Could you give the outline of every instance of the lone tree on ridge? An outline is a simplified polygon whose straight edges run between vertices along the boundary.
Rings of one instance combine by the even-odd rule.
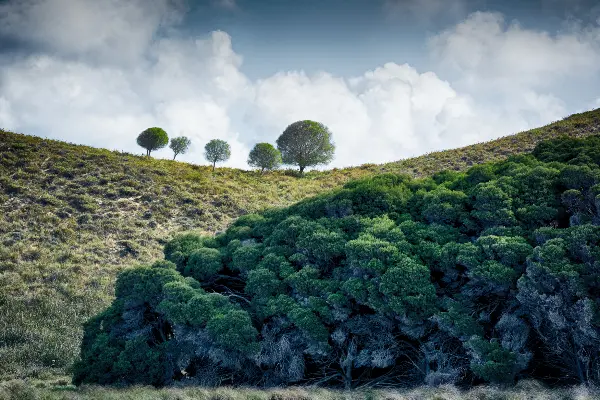
[[[331,139],[332,134],[326,126],[318,122],[308,120],[304,120],[293,123],[287,127],[280,137],[276,140],[277,148],[281,151],[283,163],[290,165],[298,165],[301,175],[305,168],[309,166],[323,165],[331,162],[334,156],[335,147]]]
[[[212,163],[212,169],[213,173],[217,162],[223,162],[227,161],[230,157],[231,153],[229,144],[226,141],[218,139],[214,139],[206,144],[205,149],[205,157],[208,161]]]
[[[180,136],[182,137],[172,138],[169,146],[172,150],[174,153],[173,161],[176,157],[179,154],[185,154],[189,148],[191,141],[190,139],[184,136]]]
[[[146,154],[149,158],[151,151],[157,150],[163,148],[167,145],[169,141],[167,133],[161,128],[157,127],[151,127],[141,132],[137,138],[137,144],[142,147],[146,149]]]
[[[249,154],[248,164],[253,167],[260,168],[262,173],[266,170],[272,170],[276,169],[281,165],[282,161],[282,157],[280,151],[278,150],[272,145],[268,143],[257,143],[254,147]]]

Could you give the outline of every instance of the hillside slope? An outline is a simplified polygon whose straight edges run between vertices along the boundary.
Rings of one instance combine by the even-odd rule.
[[[113,297],[113,286],[116,273],[126,266],[159,257],[163,243],[175,233],[188,230],[211,233],[222,230],[237,216],[271,207],[285,206],[355,179],[382,172],[401,172],[420,177],[445,169],[461,170],[471,165],[504,158],[510,155],[529,151],[541,140],[563,135],[581,137],[600,132],[600,109],[575,115],[547,126],[489,142],[386,164],[310,173],[300,179],[285,170],[262,175],[254,172],[222,168],[211,174],[210,168],[165,160],[159,160],[0,131],[0,274],[0,379],[66,373],[78,353],[81,334],[81,323],[107,305]]]

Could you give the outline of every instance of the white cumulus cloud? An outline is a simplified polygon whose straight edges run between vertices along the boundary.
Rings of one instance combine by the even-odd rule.
[[[473,79],[470,84],[494,84],[496,88],[520,85],[543,88],[552,86],[557,79],[579,76],[593,77],[600,69],[600,27],[594,26],[584,29],[574,26],[572,30],[553,35],[544,31],[525,29],[515,22],[508,25],[500,13],[476,12],[457,25],[433,37],[430,42],[432,52],[444,68],[452,68],[465,79]]]
[[[62,55],[107,63],[134,62],[152,41],[159,30],[171,27],[180,20],[185,10],[184,3],[179,0],[52,0],[14,0],[0,4],[0,34],[17,38],[25,43],[52,51]]]

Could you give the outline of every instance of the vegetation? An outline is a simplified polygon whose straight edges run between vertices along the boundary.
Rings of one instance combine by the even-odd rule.
[[[277,140],[277,148],[281,151],[283,162],[289,165],[297,165],[301,175],[306,167],[327,164],[332,161],[334,155],[335,147],[331,140],[331,133],[327,127],[320,123],[308,120],[302,120],[294,123],[288,126]]]
[[[461,171],[472,165],[530,151],[541,140],[567,134],[573,137],[584,137],[600,132],[600,109],[572,116],[547,126],[500,139],[459,149],[433,153],[384,165],[366,165],[354,168],[307,172],[299,180],[292,171],[276,171],[263,174],[220,167],[211,175],[211,168],[64,143],[0,130],[0,380],[15,378],[43,378],[66,374],[79,353],[83,322],[105,308],[113,300],[115,276],[126,266],[150,262],[160,256],[165,240],[180,232],[192,231],[205,235],[212,235],[228,226],[233,219],[244,214],[260,212],[266,208],[287,206],[303,199],[341,186],[348,181],[384,172],[403,173],[416,177],[428,176],[443,169]]]
[[[257,143],[250,153],[248,160],[248,164],[252,167],[260,168],[261,172],[274,170],[280,167],[282,159],[280,151],[275,148],[269,143]]]
[[[181,136],[181,137],[172,138],[169,146],[173,152],[174,153],[173,160],[175,160],[176,156],[180,154],[184,154],[188,151],[189,147],[191,144],[191,140],[185,136]]]
[[[464,172],[442,171],[422,180],[396,174],[383,174],[346,184],[341,188],[288,207],[240,217],[224,232],[213,237],[190,234],[178,236],[164,245],[165,260],[125,270],[117,278],[113,304],[86,323],[80,361],[75,365],[73,383],[171,385],[180,382],[204,386],[235,385],[266,387],[296,384],[314,384],[350,388],[367,385],[513,384],[517,379],[532,378],[554,383],[600,384],[600,135],[584,139],[560,138],[538,144],[531,155],[513,156],[504,161],[475,166]]]
[[[168,143],[168,136],[166,132],[162,129],[157,127],[153,127],[147,129],[140,134],[137,139],[137,144],[142,147],[146,149],[146,154],[149,158],[151,152],[165,147]]]
[[[215,167],[217,162],[224,162],[228,160],[230,156],[230,146],[226,141],[218,139],[214,139],[206,144],[205,149],[205,158],[212,163],[212,170],[214,173]]]

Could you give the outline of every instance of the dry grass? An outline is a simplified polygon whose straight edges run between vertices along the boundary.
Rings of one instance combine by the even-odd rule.
[[[139,262],[147,262],[160,256],[164,241],[178,232],[193,230],[209,234],[223,229],[237,216],[271,207],[285,206],[327,190],[338,187],[351,180],[383,172],[406,173],[415,176],[425,176],[444,169],[462,170],[473,164],[500,159],[530,150],[541,140],[566,134],[577,138],[600,132],[600,109],[573,116],[547,126],[486,143],[426,155],[393,163],[308,173],[300,179],[289,171],[279,171],[262,175],[256,172],[221,168],[211,175],[210,168],[167,160],[160,160],[33,137],[0,130],[0,380],[27,378],[45,379],[67,373],[78,353],[82,322],[103,308],[112,300],[115,276],[123,267]]]
[[[555,389],[550,389],[534,381],[525,381],[512,388],[505,388],[485,386],[463,391],[453,386],[445,386],[434,388],[399,389],[395,390],[385,389],[376,390],[370,389],[362,389],[347,391],[302,387],[265,390],[223,387],[214,389],[194,387],[159,389],[147,387],[133,387],[121,389],[93,386],[85,386],[78,388],[68,385],[64,382],[42,382],[14,380],[0,383],[0,398],[8,400],[108,400],[220,400],[421,400],[591,400],[600,398],[599,389],[580,386]]]

